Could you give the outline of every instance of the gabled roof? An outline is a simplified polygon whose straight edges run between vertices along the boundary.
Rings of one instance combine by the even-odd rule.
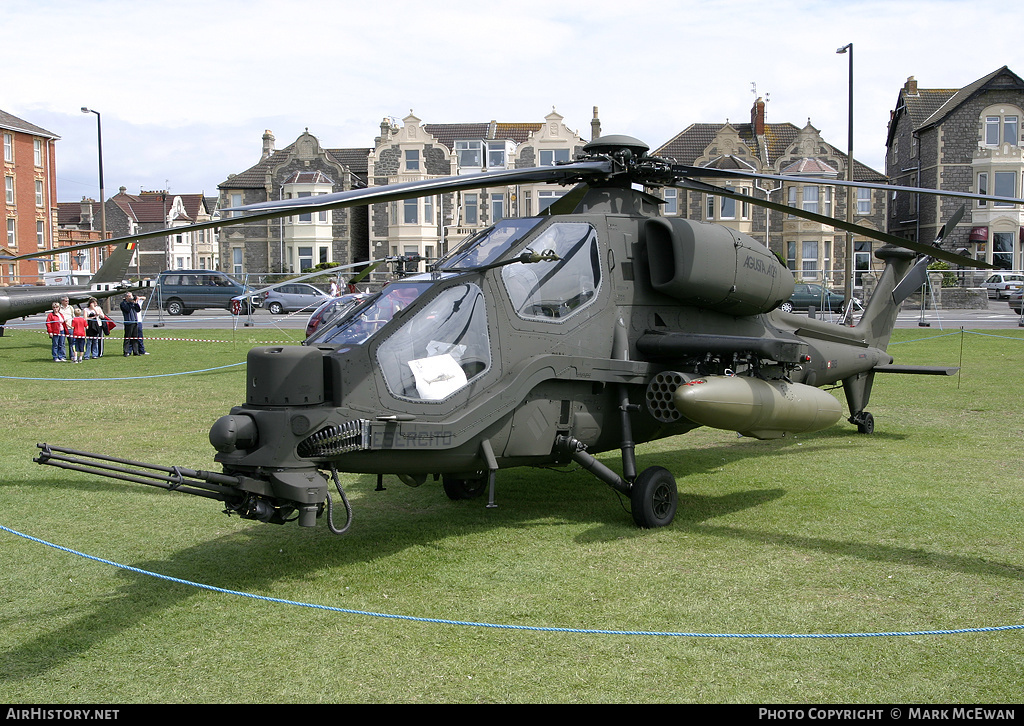
[[[1007,66],[1003,66],[995,71],[977,80],[952,94],[922,122],[919,126],[915,126],[915,130],[938,124],[957,108],[981,92],[995,88],[1004,88],[1009,87],[1018,90],[1024,90],[1024,80],[1009,70]],[[1002,83],[996,84],[996,79],[1003,79]]]
[[[61,139],[58,135],[37,126],[4,111],[0,110],[0,128],[53,139]]]
[[[262,189],[265,185],[267,175],[272,168],[281,163],[283,158],[282,154],[290,153],[295,145],[294,141],[292,144],[262,159],[250,168],[230,177],[217,186],[221,188],[237,189],[252,188]],[[351,149],[323,149],[328,157],[337,163],[346,167],[355,175],[365,181],[368,170],[368,158],[373,149],[365,148],[353,148]]]
[[[181,197],[184,214],[179,214],[173,221],[196,221],[201,214],[210,212],[206,206],[206,200],[203,194],[181,194],[153,191],[155,192],[142,192],[137,196],[122,191],[110,198],[132,221],[139,223],[164,223],[176,197]]]
[[[684,165],[696,165],[696,161],[704,155],[726,124],[713,124],[699,123],[693,124],[668,142],[650,153],[656,156],[666,157]],[[783,156],[799,136],[799,130],[791,123],[765,124],[764,140],[768,155],[767,161],[763,157],[763,152],[759,150],[753,124],[730,124],[737,132],[741,140],[750,150],[751,156],[770,166]],[[855,160],[853,165],[854,179],[860,181],[872,181],[885,180],[885,175]],[[848,155],[825,141],[831,154],[845,160]],[[837,171],[826,166],[821,174],[833,174]],[[720,163],[717,168],[723,168]]]

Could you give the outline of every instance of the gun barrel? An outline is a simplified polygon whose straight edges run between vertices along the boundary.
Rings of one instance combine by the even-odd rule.
[[[182,467],[168,467],[40,443],[36,446],[41,450],[40,455],[32,460],[36,463],[132,482],[226,502],[239,499],[244,495],[235,488],[242,482],[239,478],[221,473],[190,469]]]

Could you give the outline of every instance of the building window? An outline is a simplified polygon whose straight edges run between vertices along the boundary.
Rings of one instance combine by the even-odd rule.
[[[552,166],[557,163],[569,161],[569,149],[546,149],[540,151],[540,166]]]
[[[3,133],[4,161],[10,163],[14,163],[14,155],[13,134],[7,133]]]
[[[796,208],[797,204],[797,188],[794,186],[789,186],[787,193],[787,204],[789,207]],[[792,219],[795,215],[789,213],[788,218]]]
[[[459,167],[482,167],[482,141],[456,141],[455,146]]]
[[[506,151],[505,142],[502,141],[498,142],[488,142],[488,149],[487,164],[488,168],[497,168],[504,167],[506,163]]]
[[[5,199],[7,204],[14,204],[15,200],[14,195],[14,178],[10,176],[5,176]]]
[[[43,167],[42,139],[34,139],[33,143],[34,153],[34,165],[37,167]]]
[[[788,268],[792,271],[796,271],[796,248],[797,246],[795,241],[787,241],[787,250],[786,263]]]
[[[235,247],[231,249],[232,255],[232,272],[235,274],[243,274],[243,248],[239,247]]]
[[[44,248],[46,243],[45,234],[45,225],[44,221],[38,220],[36,222],[36,226],[37,244],[38,248]]]
[[[473,226],[478,224],[479,212],[478,194],[474,193],[470,194],[466,193],[463,198],[464,205],[463,214],[463,223],[468,226]]]
[[[1016,172],[1000,172],[994,172],[994,196],[1015,197],[1015,188]],[[1010,207],[1015,206],[1010,202],[1004,202],[998,201],[993,203],[995,207]]]
[[[16,237],[16,218],[8,218],[6,225],[7,235],[6,233],[7,246],[12,249],[16,248],[17,244]]]
[[[819,188],[815,186],[803,186],[802,209],[805,211],[813,213],[818,213],[819,209]]]
[[[871,210],[871,202],[872,190],[865,188],[858,188],[856,194],[857,198],[856,203],[857,214],[864,215],[870,214]]]
[[[429,196],[423,198],[423,224],[434,224],[433,202],[433,198]]]
[[[998,269],[1012,269],[1014,254],[1014,234],[1011,232],[995,232],[993,235],[993,243],[992,264]]]
[[[314,264],[313,259],[313,246],[298,246],[299,267],[299,271],[304,272],[312,268]]]
[[[707,195],[706,199],[705,218],[709,220],[715,218],[715,197],[711,195]]]
[[[664,191],[664,202],[665,200],[664,211],[665,215],[678,215],[678,190],[667,188],[662,191]]]
[[[538,191],[538,214],[543,212],[562,196],[563,196],[564,192],[549,191]]]
[[[418,224],[418,199],[412,198],[414,199],[407,199],[403,201],[403,223],[408,224]]]
[[[406,171],[420,171],[420,153],[418,149],[407,149],[404,151],[405,161],[405,165]]]
[[[801,243],[802,257],[802,270],[805,277],[815,277],[819,268],[819,251],[817,241],[804,241]]]
[[[734,199],[727,197],[723,197],[720,202],[720,215],[721,219],[727,219],[731,220],[736,218],[736,202]],[[726,186],[726,191],[735,192],[734,188]]]
[[[44,201],[43,184],[42,180],[35,180],[35,202],[37,207],[44,207]]]
[[[504,219],[505,215],[504,207],[505,207],[504,193],[492,193],[490,197],[490,223],[494,224]]]
[[[1001,143],[1008,143],[1016,146],[1019,145],[1019,117],[1015,115],[994,116],[986,116],[984,126],[984,145],[989,146],[995,146]]]

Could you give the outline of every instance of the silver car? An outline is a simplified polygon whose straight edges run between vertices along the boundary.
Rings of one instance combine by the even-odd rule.
[[[261,305],[274,315],[289,312],[307,310],[311,311],[330,298],[328,294],[310,284],[304,283],[285,283],[263,293]]]
[[[998,272],[993,274],[980,285],[987,290],[989,298],[1006,299],[1010,297],[1011,293],[1021,290],[1024,285],[1024,274],[1012,272]]]

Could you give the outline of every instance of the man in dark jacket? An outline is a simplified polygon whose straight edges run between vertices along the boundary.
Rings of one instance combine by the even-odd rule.
[[[124,356],[147,354],[144,347],[141,320],[141,303],[146,299],[142,297],[136,298],[133,293],[127,292],[120,305],[124,320],[124,335],[123,352]]]

